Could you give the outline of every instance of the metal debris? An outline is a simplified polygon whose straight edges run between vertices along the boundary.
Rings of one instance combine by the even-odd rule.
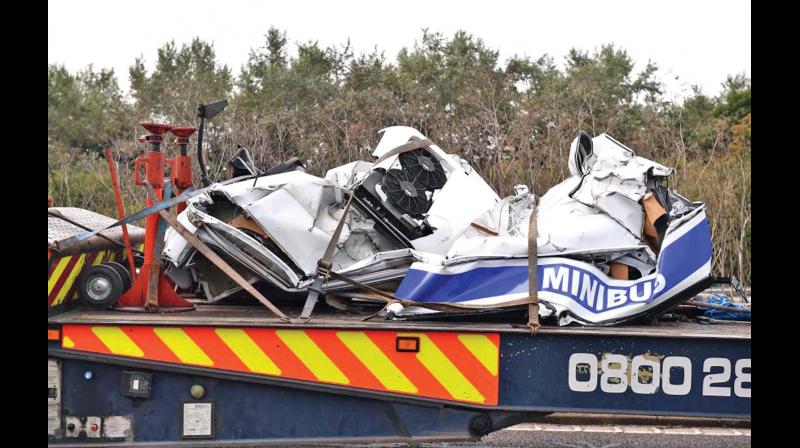
[[[539,316],[554,323],[614,324],[636,318],[653,318],[710,277],[711,244],[703,204],[689,201],[665,186],[666,180],[675,170],[643,158],[605,133],[593,138],[583,133],[572,143],[568,164],[572,175],[536,199],[525,185],[515,187],[515,195],[501,199],[467,162],[426,140],[423,147],[396,154],[397,147],[427,138],[411,127],[388,127],[372,154],[377,162],[355,161],[329,170],[323,178],[307,174],[296,163],[277,174],[263,174],[217,184],[187,201],[189,207],[177,217],[184,228],[236,267],[249,280],[301,301],[321,274],[325,279],[319,291],[362,300],[371,296],[354,284],[393,292],[398,299],[411,300],[417,306],[390,308],[395,319],[451,304],[466,309],[517,306],[528,296],[528,223],[536,206]],[[220,300],[240,290],[235,284],[212,284],[220,280],[183,237],[171,229],[167,231],[164,255],[175,276],[189,274],[208,301]],[[337,237],[329,267],[320,272],[318,265],[335,233]],[[613,264],[616,278],[609,276]],[[326,269],[338,275],[326,276]]]

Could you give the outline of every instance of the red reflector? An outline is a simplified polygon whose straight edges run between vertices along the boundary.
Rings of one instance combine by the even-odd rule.
[[[60,340],[60,330],[58,329],[48,329],[48,340],[51,341],[56,341]]]
[[[419,352],[419,337],[397,337],[396,342],[396,350],[399,352]]]

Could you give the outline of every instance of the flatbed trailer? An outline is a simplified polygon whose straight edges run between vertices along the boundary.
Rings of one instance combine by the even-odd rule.
[[[378,318],[364,321],[364,314],[319,309],[307,324],[281,322],[262,307],[199,305],[195,311],[176,313],[140,313],[76,309],[49,317],[49,441],[50,445],[157,446],[239,446],[424,441],[471,439],[521,422],[532,421],[554,412],[612,413],[750,419],[750,390],[751,332],[749,324],[699,324],[688,322],[662,322],[649,326],[585,327],[541,327],[536,335],[523,325],[477,322],[388,321]]]

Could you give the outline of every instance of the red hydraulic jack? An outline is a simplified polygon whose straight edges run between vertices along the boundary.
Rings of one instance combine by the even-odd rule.
[[[145,237],[145,260],[130,289],[124,293],[117,303],[116,309],[156,311],[162,308],[167,308],[163,311],[178,311],[194,309],[194,305],[177,294],[174,289],[174,284],[161,270],[159,258],[153,258],[157,248],[159,255],[163,246],[163,235],[159,235],[159,215],[154,213],[146,216]],[[170,164],[174,178],[176,171],[173,159],[167,161],[161,149],[164,134],[174,128],[170,124],[140,123],[149,132],[139,139],[150,144],[150,149],[145,157],[138,157],[135,161],[135,184],[145,186],[149,183],[156,198],[162,201],[165,179],[165,164]],[[145,206],[150,207],[155,203],[148,193]],[[144,168],[146,181],[141,180],[140,168]]]
[[[172,175],[173,188],[175,189],[175,195],[178,196],[188,188],[193,186],[191,158],[187,154],[188,151],[189,137],[195,133],[197,129],[193,127],[175,127],[168,131],[177,137],[173,142],[179,149],[179,154],[176,158],[171,160],[176,171]],[[179,215],[186,207],[186,203],[182,202],[176,205],[176,211]]]

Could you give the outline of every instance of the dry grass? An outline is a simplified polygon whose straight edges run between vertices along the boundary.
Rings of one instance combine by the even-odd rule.
[[[677,140],[663,146],[651,141],[639,142],[622,139],[626,144],[638,150],[640,154],[677,168],[677,174],[671,179],[671,187],[690,199],[705,202],[715,248],[714,270],[717,275],[735,275],[750,285],[750,227],[751,151],[749,145],[737,146],[732,143],[705,156],[685,155],[691,152]],[[235,150],[235,141],[247,142],[258,165],[267,167],[293,156],[299,156],[307,161],[311,172],[321,176],[328,168],[357,159],[370,160],[369,151],[378,141],[377,131],[385,124],[376,119],[347,122],[327,116],[315,124],[316,132],[306,134],[293,123],[278,116],[254,123],[240,123],[234,135],[213,138],[213,148],[209,153],[210,176],[220,179],[224,177],[225,165],[222,161],[230,157]],[[504,136],[504,151],[485,151],[485,145],[471,145],[474,137],[446,124],[429,124],[427,134],[448,152],[458,153],[472,162],[474,166],[501,196],[511,194],[514,184],[532,185],[538,195],[567,175],[566,154],[577,127],[532,139],[519,129]],[[57,205],[88,208],[112,216],[117,216],[106,161],[96,156],[51,144],[49,150],[49,190]],[[127,213],[144,208],[144,188],[133,185],[132,159],[144,151],[137,144],[118,140],[116,147],[121,159],[119,167]],[[200,178],[195,162],[195,179]],[[174,148],[168,148],[168,154],[174,154]]]

